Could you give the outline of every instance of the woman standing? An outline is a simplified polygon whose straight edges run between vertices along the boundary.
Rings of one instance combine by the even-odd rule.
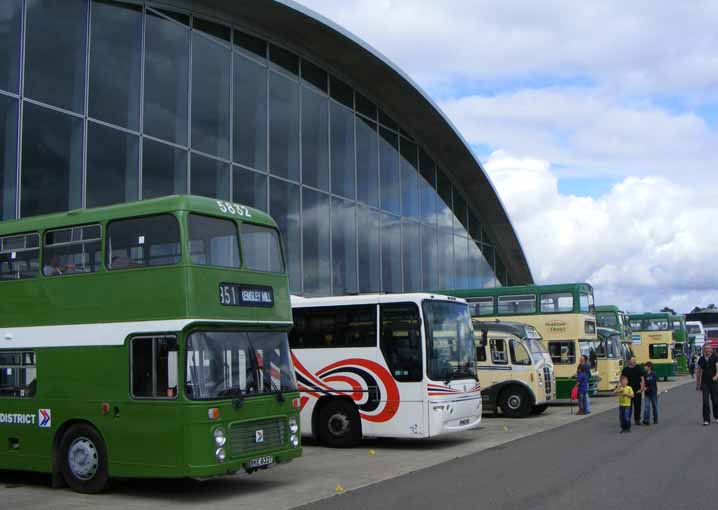
[[[590,375],[590,367],[586,356],[582,355],[580,358],[580,363],[577,369],[577,380],[578,396],[579,410],[578,414],[581,415],[589,414],[590,412],[588,400],[588,394]]]

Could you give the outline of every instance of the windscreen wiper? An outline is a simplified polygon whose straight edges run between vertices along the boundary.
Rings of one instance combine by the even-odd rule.
[[[280,402],[284,402],[285,398],[281,388],[278,388],[274,382],[271,375],[271,363],[269,368],[270,368],[269,380],[270,386],[273,392],[276,392],[277,396],[277,400]],[[250,356],[254,361],[255,372],[259,378],[264,375],[260,373],[257,361],[256,352],[251,342],[252,341],[248,341],[248,348],[250,352]]]

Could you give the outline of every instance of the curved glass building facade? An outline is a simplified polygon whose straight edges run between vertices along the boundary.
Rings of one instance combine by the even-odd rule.
[[[345,78],[341,69],[329,69],[316,58],[253,30],[251,25],[236,16],[188,11],[186,3],[96,0],[3,0],[0,4],[0,151],[2,158],[0,208],[3,220],[181,193],[203,195],[246,204],[269,212],[280,226],[286,246],[292,292],[309,296],[379,291],[394,292],[509,284],[513,279],[472,201],[441,164],[441,153],[417,141],[410,122],[390,116],[391,106]],[[278,9],[292,9],[281,2]]]

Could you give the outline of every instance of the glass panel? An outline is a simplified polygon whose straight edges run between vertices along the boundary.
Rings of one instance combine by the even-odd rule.
[[[229,164],[224,162],[205,157],[194,153],[191,160],[191,166],[190,177],[191,175],[190,189],[192,194],[227,200],[229,199]]]
[[[299,186],[276,179],[270,179],[270,196],[269,213],[276,222],[282,236],[286,253],[287,267],[289,274],[290,292],[300,294],[301,290],[301,248],[300,225],[300,195]]]
[[[436,224],[437,218],[437,207],[438,198],[434,187],[435,183],[435,168],[433,162],[427,157],[422,157],[420,161],[421,169],[421,175],[419,178],[419,188],[420,208],[421,220],[426,223],[432,224]]]
[[[498,313],[511,315],[536,313],[536,295],[516,295],[514,296],[502,296],[498,297]]]
[[[254,36],[235,30],[233,36],[233,43],[240,48],[247,50],[260,57],[266,58],[267,47],[267,43],[263,40]]]
[[[437,200],[438,214],[438,221],[440,226],[449,228],[453,228],[453,214],[451,210],[452,204],[452,187],[451,182],[442,171],[437,171],[437,190],[439,197]]]
[[[280,273],[284,271],[284,264],[278,232],[273,228],[247,223],[242,223],[241,228],[242,249],[245,268],[258,271]]]
[[[403,292],[418,292],[421,288],[421,257],[417,255],[421,254],[420,224],[408,221],[404,221],[402,228],[402,244],[403,266]]]
[[[354,114],[349,110],[331,101],[331,167],[332,193],[353,199],[355,198],[354,171],[355,152],[354,145]]]
[[[333,76],[330,76],[330,94],[332,98],[353,110],[354,106],[353,95],[353,89],[347,84]]]
[[[96,272],[101,264],[101,229],[98,224],[96,228],[80,227],[45,232],[45,247],[43,257],[43,275],[48,276],[57,276],[81,273]]]
[[[357,115],[356,120],[356,154],[357,176],[357,200],[375,207],[379,207],[379,173],[378,142],[377,127],[375,123],[370,122]]]
[[[187,152],[149,139],[144,139],[143,144],[142,196],[143,200],[167,195],[187,193]]]
[[[0,280],[12,280],[29,278],[33,278],[37,276],[39,268],[39,234],[31,233],[32,234],[9,236],[0,238]]]
[[[425,300],[422,305],[425,319],[427,342],[427,373],[429,378],[434,380],[471,379],[476,380],[476,357],[474,333],[468,307],[462,303],[446,301]]]
[[[86,207],[94,207],[138,200],[139,176],[139,138],[128,133],[90,122],[88,126],[86,201]]]
[[[438,282],[437,237],[437,233],[436,229],[422,224],[421,229],[421,249],[422,257],[421,286],[422,290],[427,291],[439,288]]]
[[[29,103],[25,103],[24,110],[23,131],[21,213],[23,217],[62,211],[81,207],[82,179],[82,147],[83,141],[82,130],[83,120]]]
[[[0,96],[0,190],[0,220],[7,220],[16,218],[17,172],[17,137],[18,115],[18,100],[5,96]]]
[[[225,42],[231,41],[231,29],[227,26],[215,23],[195,16],[193,19],[193,27],[196,31],[200,31],[220,41]]]
[[[541,294],[540,307],[542,313],[573,312],[573,295],[570,293],[553,293],[551,294]]]
[[[495,280],[493,271],[482,253],[478,244],[470,240],[469,241],[469,275],[470,279],[469,286],[471,288],[476,288],[493,287]]]
[[[297,83],[277,73],[270,73],[269,81],[270,95],[270,130],[269,137],[270,159],[270,173],[297,181],[299,180],[299,116]]]
[[[271,62],[296,75],[299,73],[299,57],[293,53],[282,48],[270,44],[269,51]]]
[[[329,196],[303,187],[302,203],[303,213],[302,219],[303,223],[303,248],[304,294],[308,296],[331,295],[330,232],[326,227],[329,216]]]
[[[289,341],[292,349],[320,348],[343,348],[376,347],[376,321],[377,317],[376,306],[368,305],[360,306],[338,306],[327,308],[295,308],[293,312],[295,326],[291,331]]]
[[[176,398],[178,391],[178,380],[177,376],[179,352],[176,338],[171,337],[162,338],[136,338],[132,340],[132,396],[138,398]]]
[[[472,315],[475,316],[489,316],[494,314],[494,297],[484,297],[482,298],[473,298],[468,300]]]
[[[333,295],[340,295],[357,292],[357,262],[355,216],[355,203],[333,198],[332,203],[332,247]]]
[[[36,381],[37,377],[36,360],[34,352],[2,352],[0,355],[0,397],[18,397],[22,398],[33,397],[36,392]],[[17,419],[26,419],[26,414],[17,414]],[[25,425],[30,425],[31,421],[21,422]]]
[[[267,177],[265,175],[236,166],[233,166],[233,192],[232,199],[234,202],[249,206],[267,212]]]
[[[571,365],[576,363],[576,347],[574,341],[551,341],[548,345],[550,355],[554,364],[567,364]]]
[[[502,339],[491,339],[489,343],[491,351],[493,364],[508,364],[508,354],[507,356],[505,341]]]
[[[85,50],[87,23],[86,16],[87,0],[27,0],[25,76],[24,94],[28,97],[59,107],[79,113],[84,113]]]
[[[399,218],[386,214],[382,214],[381,244],[382,248],[381,261],[382,259],[382,291],[396,293],[402,291],[401,250],[401,223]]]
[[[240,268],[239,245],[236,224],[230,220],[191,214],[188,217],[189,253],[193,264],[223,267]]]
[[[454,227],[455,233],[462,235],[468,235],[465,227],[468,223],[467,218],[467,207],[464,199],[459,192],[457,188],[453,187]]]
[[[302,79],[316,87],[325,93],[328,91],[328,77],[326,71],[306,60],[302,60],[301,67],[301,71]]]
[[[419,219],[419,204],[417,150],[417,145],[403,138],[400,140],[401,146],[401,190],[402,216]]]
[[[450,230],[441,227],[438,231],[438,285],[439,289],[448,289],[455,288],[454,277],[454,248],[453,235]]]
[[[528,352],[523,344],[517,341],[512,339],[510,342],[510,349],[512,364],[517,365],[531,365],[531,359]]]
[[[455,276],[454,287],[462,289],[468,287],[468,239],[461,236],[454,236],[454,268]]]
[[[470,209],[468,213],[469,217],[469,233],[472,238],[477,241],[482,241],[482,232],[481,225],[476,214],[472,211]]]
[[[580,311],[585,312],[594,312],[594,303],[593,294],[580,293]]]
[[[399,170],[398,136],[392,132],[384,128],[380,128],[380,170],[381,208],[400,215],[400,195]]]
[[[144,133],[182,145],[187,145],[187,132],[189,65],[189,29],[177,23],[157,16],[148,11],[146,22],[145,85],[144,92]]]
[[[668,359],[668,344],[650,344],[649,347],[649,359]]]
[[[306,87],[302,87],[302,183],[328,192],[329,186],[329,100],[324,96],[313,91]]]
[[[4,0],[0,4],[0,88],[7,91],[17,93],[19,88],[20,48],[22,40],[21,36],[22,18],[22,0]]]
[[[416,305],[410,304],[390,304],[381,306],[381,350],[385,361],[393,377],[399,382],[417,382],[422,380],[423,374],[421,321]]]
[[[381,289],[381,263],[380,236],[381,216],[378,212],[362,206],[357,206],[357,217],[359,280],[359,293],[379,292]]]
[[[267,146],[267,72],[265,67],[235,53],[234,58],[234,96],[233,157],[235,162],[266,172]]]
[[[192,56],[192,147],[197,150],[224,158],[229,158],[230,104],[230,83],[231,53],[229,49],[197,33],[193,33]]]
[[[356,92],[355,97],[356,111],[362,114],[375,121],[377,117],[377,108],[375,104],[367,98],[358,92]]]
[[[388,115],[384,111],[380,109],[379,112],[379,121],[382,125],[395,131],[398,131],[398,126],[396,122]]]
[[[92,6],[89,100],[89,115],[100,120],[134,130],[139,130],[141,61],[142,29],[142,6],[94,0]]]
[[[108,269],[123,269],[153,266],[177,264],[180,260],[180,230],[178,221],[174,216],[167,214],[113,221],[108,226],[106,253],[106,262]]]

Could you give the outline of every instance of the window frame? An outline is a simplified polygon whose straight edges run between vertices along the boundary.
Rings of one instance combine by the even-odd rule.
[[[517,366],[531,366],[533,362],[530,351],[524,343],[523,341],[511,337],[508,341],[511,364]],[[524,351],[526,355],[526,362],[518,362],[515,352],[517,348],[516,346]]]
[[[241,269],[248,271],[251,271],[263,274],[287,274],[288,270],[288,266],[281,232],[278,227],[259,224],[246,221],[240,221],[238,228],[238,236],[240,252]],[[247,267],[246,263],[247,259],[244,253],[244,237],[243,228],[245,224],[254,227],[265,228],[275,234],[278,242],[280,261],[282,265],[282,269],[278,272],[272,271],[265,271],[258,269]]]
[[[478,310],[480,313],[482,305],[488,305],[490,302],[491,308],[490,313],[484,313],[472,314],[473,317],[482,317],[491,316],[496,314],[496,299],[492,296],[481,297],[469,298],[466,300],[469,305],[471,310],[474,311]]]
[[[578,349],[579,353],[577,353],[576,344],[576,340],[549,340],[548,343],[548,353],[551,358],[554,365],[561,365],[568,366],[577,365],[578,355],[580,355],[580,348]],[[565,344],[572,346],[573,350],[573,356],[569,351],[567,355],[568,361],[565,362],[561,360],[560,354],[557,361],[552,354],[550,349],[551,345],[556,345],[556,344],[560,345]],[[572,356],[574,361],[570,361]]]
[[[29,368],[34,368],[35,372],[35,379],[34,377],[35,387],[32,393],[24,395],[6,395],[0,392],[0,402],[3,399],[32,399],[36,397],[38,392],[37,389],[38,384],[37,357],[37,351],[31,348],[32,349],[8,350],[3,349],[0,353],[12,355],[21,355],[21,361],[20,365],[0,364],[0,371],[8,368],[12,368],[16,370],[26,370]],[[27,354],[32,354],[34,363],[31,365],[24,365],[24,356]],[[20,390],[16,385],[15,391],[21,392],[26,390]]]
[[[242,253],[240,234],[240,230],[239,226],[235,220],[229,218],[189,211],[185,218],[186,226],[186,250],[190,265],[195,266],[229,270],[240,269],[244,267],[244,261]],[[197,263],[192,260],[193,255],[191,249],[192,236],[190,230],[190,220],[192,216],[197,216],[206,219],[216,220],[230,223],[234,225],[235,233],[235,237],[237,245],[238,266],[225,266],[209,264],[203,264]],[[182,255],[180,252],[180,260]],[[180,231],[180,238],[182,237]]]
[[[8,234],[0,236],[0,254],[23,252],[37,251],[37,268],[33,273],[28,272],[31,276],[8,279],[0,279],[0,283],[14,281],[35,279],[42,274],[42,262],[43,250],[41,232],[39,231],[30,231],[28,232],[24,232]],[[25,247],[21,249],[11,250],[5,251],[2,247],[5,239],[10,238],[23,237],[25,240],[25,245],[27,245],[27,236],[31,236],[33,235],[37,237],[37,246],[33,248],[29,248]]]
[[[105,228],[104,246],[102,248],[104,251],[103,263],[105,271],[109,272],[124,271],[132,271],[144,269],[163,268],[176,266],[185,264],[185,250],[183,250],[184,240],[182,221],[175,212],[160,212],[128,217],[117,218],[107,221]],[[110,230],[113,224],[125,221],[159,217],[164,216],[173,218],[177,226],[179,236],[177,240],[179,247],[178,261],[170,264],[144,265],[133,267],[111,268],[109,262],[110,262],[111,250],[109,244],[111,241]]]
[[[328,349],[332,350],[337,349],[380,349],[380,334],[378,334],[379,326],[378,306],[372,302],[367,304],[353,304],[330,306],[322,306],[298,307],[295,310],[303,314],[307,311],[314,311],[318,313],[322,313],[331,314],[334,318],[333,327],[333,331],[336,332],[336,314],[343,309],[344,310],[373,309],[373,316],[374,326],[373,331],[374,341],[374,345],[316,345],[300,346],[292,345],[293,334],[297,327],[297,321],[288,335],[288,341],[291,349]]]
[[[514,315],[522,315],[537,314],[537,294],[511,294],[513,295],[498,296],[496,304],[496,314],[499,315],[509,316]],[[501,312],[501,305],[502,301],[507,302],[511,300],[519,302],[529,302],[529,297],[531,297],[533,301],[533,310],[527,312],[521,311]]]
[[[105,230],[104,225],[100,222],[85,224],[60,227],[44,230],[42,233],[42,241],[40,265],[40,275],[44,278],[54,278],[60,276],[67,276],[86,275],[105,271],[106,269],[104,262],[105,256]],[[58,246],[83,245],[87,242],[99,242],[100,248],[100,256],[102,261],[96,266],[95,271],[90,271],[74,272],[65,274],[61,273],[57,275],[46,275],[44,270],[47,257],[47,234],[67,230],[73,230],[77,228],[83,229],[87,227],[100,227],[99,237],[88,240],[83,239],[79,241],[72,241],[54,244],[49,247]]]
[[[509,365],[509,357],[508,346],[505,338],[490,338],[488,343],[491,353],[491,363],[494,365]],[[503,351],[497,351],[495,348],[496,343],[502,342],[504,347]],[[495,352],[503,352],[504,356],[504,360],[500,360],[495,357]]]
[[[657,343],[649,345],[649,359],[654,360],[665,360],[669,359],[670,352],[670,348],[669,344],[664,342],[665,343]],[[654,355],[655,349],[657,347],[665,348],[665,356],[658,356]]]
[[[378,350],[393,380],[399,383],[418,383],[428,379],[427,372],[428,355],[423,312],[421,307],[415,302],[408,301],[406,302],[397,302],[379,303],[377,307],[378,313],[378,333],[377,337],[378,343]],[[387,308],[409,307],[413,307],[416,313],[417,325],[419,336],[419,348],[420,358],[418,362],[420,373],[418,378],[407,378],[403,376],[399,380],[393,370],[393,366],[387,359],[383,346],[383,325],[384,309]]]
[[[131,400],[142,401],[171,401],[178,400],[180,389],[183,385],[181,370],[184,368],[180,362],[181,361],[179,341],[177,335],[170,334],[168,335],[139,335],[131,337],[128,341],[129,365],[129,395]],[[157,390],[157,375],[156,371],[157,351],[157,341],[163,339],[174,339],[177,347],[177,388],[173,397],[163,396],[156,396]],[[152,386],[153,396],[136,396],[134,393],[134,350],[135,340],[152,340],[152,358],[151,362],[152,370]]]
[[[563,292],[553,292],[539,295],[539,313],[544,314],[557,314],[574,313],[576,306],[576,301],[575,297],[573,293],[569,291]],[[571,308],[567,310],[559,309],[555,311],[548,311],[544,309],[544,297],[552,297],[554,296],[559,299],[562,297],[571,297]],[[556,307],[559,308],[557,301]]]

